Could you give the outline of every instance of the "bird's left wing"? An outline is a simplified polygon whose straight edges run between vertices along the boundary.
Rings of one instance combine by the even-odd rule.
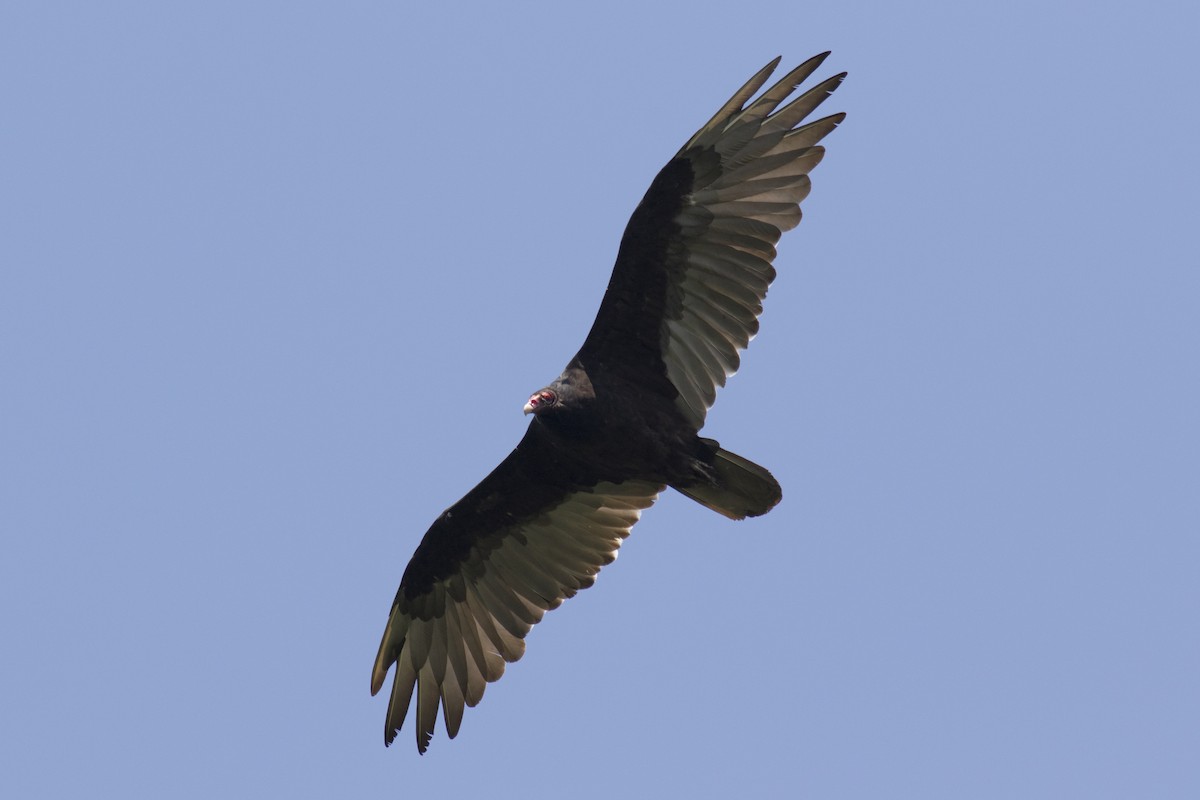
[[[402,726],[415,692],[417,747],[423,754],[432,736],[440,704],[449,738],[456,736],[466,706],[474,707],[481,699],[486,685],[502,676],[506,662],[516,662],[524,653],[524,637],[544,613],[593,583],[601,567],[614,561],[620,544],[644,510],[652,504],[663,487],[644,481],[609,482],[573,475],[569,465],[555,464],[538,449],[540,421],[535,420],[518,448],[466,497],[442,514],[425,535],[405,572],[382,639],[372,674],[372,695],[380,690],[392,665],[396,668],[385,724],[385,743],[390,744]]]
[[[785,104],[788,97],[825,59],[827,52],[806,61],[752,101],[779,62],[778,58],[758,72],[697,132],[659,173],[627,224],[609,286],[594,323],[576,360],[590,371],[596,366],[630,373],[641,385],[671,395],[681,414],[699,429],[718,390],[739,367],[740,354],[757,331],[762,302],[776,273],[772,265],[780,235],[799,224],[800,204],[810,189],[809,173],[820,161],[825,151],[818,143],[844,119],[841,113],[805,123],[806,118],[838,87],[845,73],[828,78]]]

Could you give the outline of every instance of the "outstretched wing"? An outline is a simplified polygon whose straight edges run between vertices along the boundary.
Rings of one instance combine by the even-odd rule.
[[[576,358],[586,368],[633,371],[647,386],[661,385],[664,375],[672,384],[678,409],[699,430],[718,389],[739,368],[740,354],[757,331],[763,300],[776,273],[772,266],[780,233],[796,226],[802,216],[798,205],[810,191],[809,173],[820,161],[825,150],[816,144],[842,121],[844,113],[800,124],[840,84],[846,73],[827,79],[781,107],[781,103],[823,62],[828,52],[808,60],[747,105],[778,65],[778,58],[758,72],[685,145],[659,173],[628,223],[605,297],[589,335]]]
[[[457,735],[465,707],[480,703],[486,685],[502,676],[506,662],[516,662],[524,653],[524,637],[544,613],[593,583],[601,567],[612,562],[623,539],[664,487],[643,481],[608,482],[588,477],[586,467],[563,462],[546,443],[542,422],[534,420],[522,442],[484,481],[439,517],[424,537],[406,569],[373,668],[372,694],[379,692],[392,665],[396,668],[385,724],[385,743],[390,744],[404,723],[414,692],[416,696],[416,736],[418,749],[424,753],[433,735],[439,704],[450,739]]]

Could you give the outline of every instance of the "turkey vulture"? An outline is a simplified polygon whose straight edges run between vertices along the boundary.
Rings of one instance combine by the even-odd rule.
[[[801,220],[799,204],[810,190],[809,174],[825,152],[818,143],[844,119],[843,113],[801,124],[839,85],[846,73],[826,79],[784,106],[780,104],[827,58],[825,53],[808,60],[750,103],[779,63],[778,57],[744,84],[662,169],[629,220],[602,304],[584,344],[559,377],[530,397],[523,410],[533,417],[521,442],[482,482],[434,521],[405,569],[374,665],[370,691],[378,694],[392,665],[396,670],[385,722],[385,744],[394,741],[416,692],[415,730],[418,750],[424,753],[433,735],[439,704],[450,739],[458,733],[465,707],[479,704],[486,686],[524,654],[524,637],[545,613],[594,582],[641,514],[667,485],[732,520],[764,514],[781,500],[781,488],[767,470],[722,448],[716,441],[698,436],[718,389],[739,367],[739,353],[757,332],[762,303],[774,275],[775,242]]]

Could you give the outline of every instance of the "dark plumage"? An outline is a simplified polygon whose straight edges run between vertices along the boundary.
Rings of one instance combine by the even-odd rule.
[[[779,63],[778,58],[749,80],[658,174],[627,225],[611,279],[595,321],[583,345],[558,379],[532,395],[524,410],[535,415],[518,447],[485,479],[432,524],[404,572],[372,673],[372,694],[379,692],[392,665],[396,670],[385,725],[385,740],[389,745],[404,722],[415,690],[417,746],[423,753],[432,736],[440,704],[450,738],[457,734],[465,707],[478,704],[486,687],[524,653],[524,635],[551,609],[593,583],[640,515],[667,485],[734,520],[766,513],[781,499],[780,487],[768,471],[697,435],[718,389],[739,366],[739,353],[757,331],[762,301],[775,274],[772,264],[779,236],[800,222],[799,204],[809,191],[808,173],[823,158],[819,141],[843,120],[843,113],[800,124],[840,83],[845,73],[827,79],[782,107],[781,102],[822,63],[828,53],[810,59],[747,105]]]

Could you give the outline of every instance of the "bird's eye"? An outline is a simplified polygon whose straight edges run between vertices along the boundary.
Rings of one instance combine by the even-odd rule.
[[[544,402],[552,406],[556,400],[556,396],[552,391],[544,390],[539,393],[539,398]]]

